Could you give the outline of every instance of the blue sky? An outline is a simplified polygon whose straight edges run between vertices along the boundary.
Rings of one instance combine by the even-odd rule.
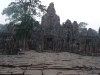
[[[68,19],[70,19],[73,23],[73,21],[77,21],[78,23],[81,22],[87,22],[88,24],[87,28],[92,28],[98,31],[98,29],[100,25],[100,0],[41,0],[44,5],[48,6],[50,2],[54,2],[54,4],[56,11],[57,15],[59,15],[60,19],[60,21],[61,25],[63,21],[64,22]],[[6,8],[11,1],[15,1],[13,0],[0,0],[1,1],[0,4],[0,11],[1,13],[3,9]],[[5,23],[6,16],[1,14],[0,15],[0,19],[1,17],[0,22],[1,24],[5,24],[6,22]]]

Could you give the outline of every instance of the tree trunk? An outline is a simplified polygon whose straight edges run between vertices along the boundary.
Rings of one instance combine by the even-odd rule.
[[[25,51],[25,38],[24,36],[23,45],[23,51]]]
[[[29,50],[28,43],[28,39],[26,35],[26,47],[25,48],[27,49],[24,49],[28,51]]]
[[[23,51],[28,51],[29,50],[28,43],[28,39],[26,34],[23,41],[24,43],[23,42],[24,47],[23,45]]]

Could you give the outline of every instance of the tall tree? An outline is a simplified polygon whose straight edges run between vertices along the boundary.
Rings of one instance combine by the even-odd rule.
[[[85,22],[84,22],[80,22],[79,24],[79,28],[84,28],[89,24]]]
[[[23,38],[24,43],[23,48],[23,50],[28,50],[28,35],[31,29],[32,31],[33,27],[33,26],[37,24],[37,20],[36,22],[35,17],[40,17],[41,13],[44,13],[45,11],[45,6],[41,4],[41,1],[39,0],[15,0],[15,1],[10,3],[7,8],[4,9],[2,14],[4,15],[5,13],[8,17],[9,22],[10,20],[9,24],[5,24],[8,26],[6,27],[11,27],[15,28],[16,34],[18,38]]]
[[[86,26],[89,24],[85,22],[81,22],[78,24],[79,30],[79,32],[82,32],[83,29],[87,27]]]
[[[5,26],[2,24],[0,24],[0,32],[5,32],[6,30]]]

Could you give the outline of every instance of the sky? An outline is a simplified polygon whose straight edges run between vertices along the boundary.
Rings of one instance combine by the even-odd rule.
[[[72,21],[70,22],[77,21],[78,23],[82,22],[84,22],[88,23],[88,24],[87,28],[91,28],[96,30],[97,32],[100,26],[100,0],[41,0],[42,4],[47,6],[48,8],[49,3],[53,2],[54,4],[54,8],[55,6],[56,13],[60,18],[60,22],[61,24],[67,20],[68,19]],[[0,13],[2,13],[2,10],[7,7],[10,2],[15,0],[0,0],[1,1],[0,4]],[[8,22],[4,20],[7,18],[5,15],[0,14],[0,24],[4,24]]]

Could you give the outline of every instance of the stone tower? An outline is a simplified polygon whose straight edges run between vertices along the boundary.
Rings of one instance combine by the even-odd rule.
[[[41,33],[42,37],[42,50],[49,50],[47,49],[51,50],[55,50],[56,48],[57,42],[59,38],[59,32],[61,27],[60,24],[60,19],[58,15],[57,15],[55,10],[54,5],[53,3],[50,3],[47,9],[47,13],[42,17],[41,28],[42,35]]]
[[[42,17],[42,19],[41,23],[42,29],[46,35],[45,31],[48,33],[50,34],[55,33],[56,30],[60,30],[58,29],[60,25],[60,19],[58,15],[57,15],[55,10],[54,5],[53,3],[50,3],[47,9],[47,13]],[[47,31],[48,31],[49,32],[47,32]]]
[[[73,33],[74,31],[73,35],[73,39],[77,40],[79,37],[79,30],[77,21],[74,21],[73,24]]]

